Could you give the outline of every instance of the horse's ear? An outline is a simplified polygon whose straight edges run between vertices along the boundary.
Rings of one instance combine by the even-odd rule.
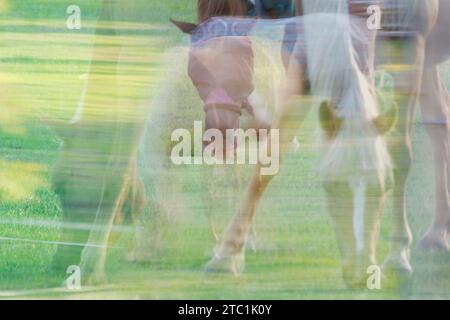
[[[380,135],[384,135],[386,134],[397,124],[399,116],[399,112],[398,105],[394,103],[390,109],[386,112],[378,116],[373,122],[374,125]]]
[[[319,112],[319,116],[321,128],[323,129],[329,138],[335,137],[340,128],[342,124],[342,120],[337,117],[335,109],[327,102],[323,102],[320,107]]]
[[[188,34],[192,34],[192,33],[198,26],[198,25],[191,23],[178,21],[173,19],[170,19],[170,22],[174,24],[177,27],[184,33]]]

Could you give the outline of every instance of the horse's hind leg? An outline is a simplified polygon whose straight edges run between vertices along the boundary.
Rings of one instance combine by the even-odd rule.
[[[420,242],[420,247],[428,249],[440,249],[449,250],[448,237],[448,228],[450,221],[449,173],[450,139],[449,113],[450,103],[448,92],[439,74],[438,66],[425,67],[421,97],[422,117],[432,144],[434,160],[435,182],[435,194],[436,202],[434,218],[432,224]]]
[[[120,226],[131,223],[135,224],[137,220],[144,213],[147,202],[144,185],[138,171],[136,161],[133,161],[129,169],[128,176],[124,181],[123,194],[119,197],[119,201],[117,209],[118,211],[115,215],[114,226]],[[108,242],[108,246],[112,248],[122,235],[122,232],[112,230],[109,236]]]
[[[418,36],[407,40],[400,40],[399,46],[395,47],[399,56],[388,58],[393,58],[393,63],[400,64],[401,68],[392,74],[395,82],[395,99],[399,106],[399,120],[397,126],[390,139],[390,150],[392,158],[394,162],[394,175],[395,183],[393,191],[393,222],[390,233],[390,241],[389,252],[384,265],[384,270],[391,270],[402,273],[410,274],[412,270],[410,263],[410,247],[412,243],[412,234],[410,230],[407,214],[406,205],[406,184],[412,163],[412,128],[416,107],[418,103],[424,56],[424,40],[422,36]]]
[[[83,275],[83,282],[90,284],[97,284],[105,281],[104,266],[106,261],[108,242],[110,239],[112,227],[114,223],[123,213],[123,209],[127,202],[130,191],[132,187],[132,173],[135,165],[136,157],[131,157],[127,167],[123,167],[123,161],[114,161],[108,166],[110,170],[105,170],[105,175],[102,180],[103,184],[103,189],[92,230],[89,235],[86,245],[83,250],[81,256],[80,265]]]

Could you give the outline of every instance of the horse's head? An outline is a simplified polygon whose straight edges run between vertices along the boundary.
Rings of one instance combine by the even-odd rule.
[[[189,55],[189,60],[188,73],[204,104],[203,109],[205,113],[205,129],[217,129],[221,131],[226,138],[226,129],[238,129],[240,125],[241,110],[245,107],[247,99],[254,90],[253,77],[253,53],[250,41],[244,37],[218,37],[207,40],[201,43],[201,45],[191,47]]]
[[[238,129],[240,125],[241,110],[245,106],[247,98],[253,92],[253,54],[250,41],[243,35],[228,34],[227,26],[223,34],[210,34],[208,30],[215,31],[214,25],[224,26],[235,25],[231,22],[224,22],[218,19],[209,23],[210,18],[225,17],[242,17],[247,15],[248,5],[248,0],[197,0],[197,23],[193,23],[170,20],[174,25],[184,33],[192,36],[193,43],[190,52],[188,73],[204,104],[205,120],[205,130],[214,129],[220,130],[225,138],[227,129]],[[244,26],[251,27],[251,23]]]

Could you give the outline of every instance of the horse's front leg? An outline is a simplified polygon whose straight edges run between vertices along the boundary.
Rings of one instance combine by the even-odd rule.
[[[438,66],[424,68],[424,76],[423,87],[421,95],[421,103],[423,120],[430,138],[433,149],[434,161],[435,183],[435,193],[436,201],[434,218],[430,227],[420,242],[420,247],[426,249],[432,249],[449,250],[448,235],[448,229],[450,226],[450,220],[449,173],[450,140],[449,119],[449,113],[450,100],[447,89],[444,84],[439,74]]]
[[[223,190],[219,190],[218,183],[223,182],[218,179],[223,178],[225,174],[219,174],[220,168],[215,167],[207,169],[207,175],[206,179],[207,191],[205,195],[204,194],[205,199],[207,216],[210,234],[215,244],[217,244],[221,241],[217,231],[217,224],[216,217],[214,214],[215,204],[222,204],[222,200],[220,196]]]
[[[412,243],[412,234],[409,225],[406,207],[406,187],[407,179],[411,169],[412,161],[412,128],[421,85],[422,71],[424,56],[424,41],[423,37],[418,36],[408,40],[403,40],[399,47],[395,47],[399,55],[395,57],[393,62],[400,65],[400,70],[392,73],[395,83],[395,99],[399,106],[399,118],[397,126],[390,139],[390,150],[392,158],[394,162],[394,174],[395,184],[393,190],[393,222],[390,234],[390,241],[389,252],[384,264],[384,269],[399,272],[402,274],[412,274],[412,269],[410,262],[410,247]]]
[[[237,274],[243,271],[244,265],[244,255],[245,245],[257,206],[263,194],[273,177],[272,175],[261,175],[262,164],[257,164],[252,175],[251,180],[241,204],[231,222],[226,229],[223,236],[221,244],[218,249],[214,258],[206,265],[206,272],[230,272]],[[295,63],[292,63],[289,76],[290,80],[286,92],[286,100],[275,119],[272,130],[279,130],[279,141],[268,141],[269,144],[278,144],[280,157],[291,147],[291,143],[295,135],[309,112],[312,104],[300,95],[304,90],[301,67]],[[270,145],[269,150],[273,150],[273,145]]]
[[[213,259],[207,264],[205,272],[220,272],[231,273],[238,275],[244,270],[244,253],[245,245],[258,202],[261,198],[264,191],[273,177],[271,176],[260,176],[261,165],[257,165],[255,169],[249,186],[243,201],[240,207],[225,231],[222,241]]]
[[[130,192],[132,185],[133,176],[136,172],[132,170],[135,166],[136,157],[132,157],[129,164],[128,168],[124,169],[122,161],[110,165],[111,170],[106,172],[112,172],[116,173],[103,177],[103,189],[101,197],[94,222],[86,244],[81,254],[80,267],[82,274],[82,282],[89,284],[96,284],[105,282],[104,268],[106,260],[108,244],[114,222],[123,212],[124,207],[129,199]]]

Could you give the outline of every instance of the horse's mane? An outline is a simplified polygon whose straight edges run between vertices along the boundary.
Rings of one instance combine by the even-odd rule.
[[[198,0],[197,7],[198,23],[201,23],[211,18],[216,17],[221,17],[230,16],[228,17],[237,16],[246,16],[247,7],[246,2],[241,0]]]

